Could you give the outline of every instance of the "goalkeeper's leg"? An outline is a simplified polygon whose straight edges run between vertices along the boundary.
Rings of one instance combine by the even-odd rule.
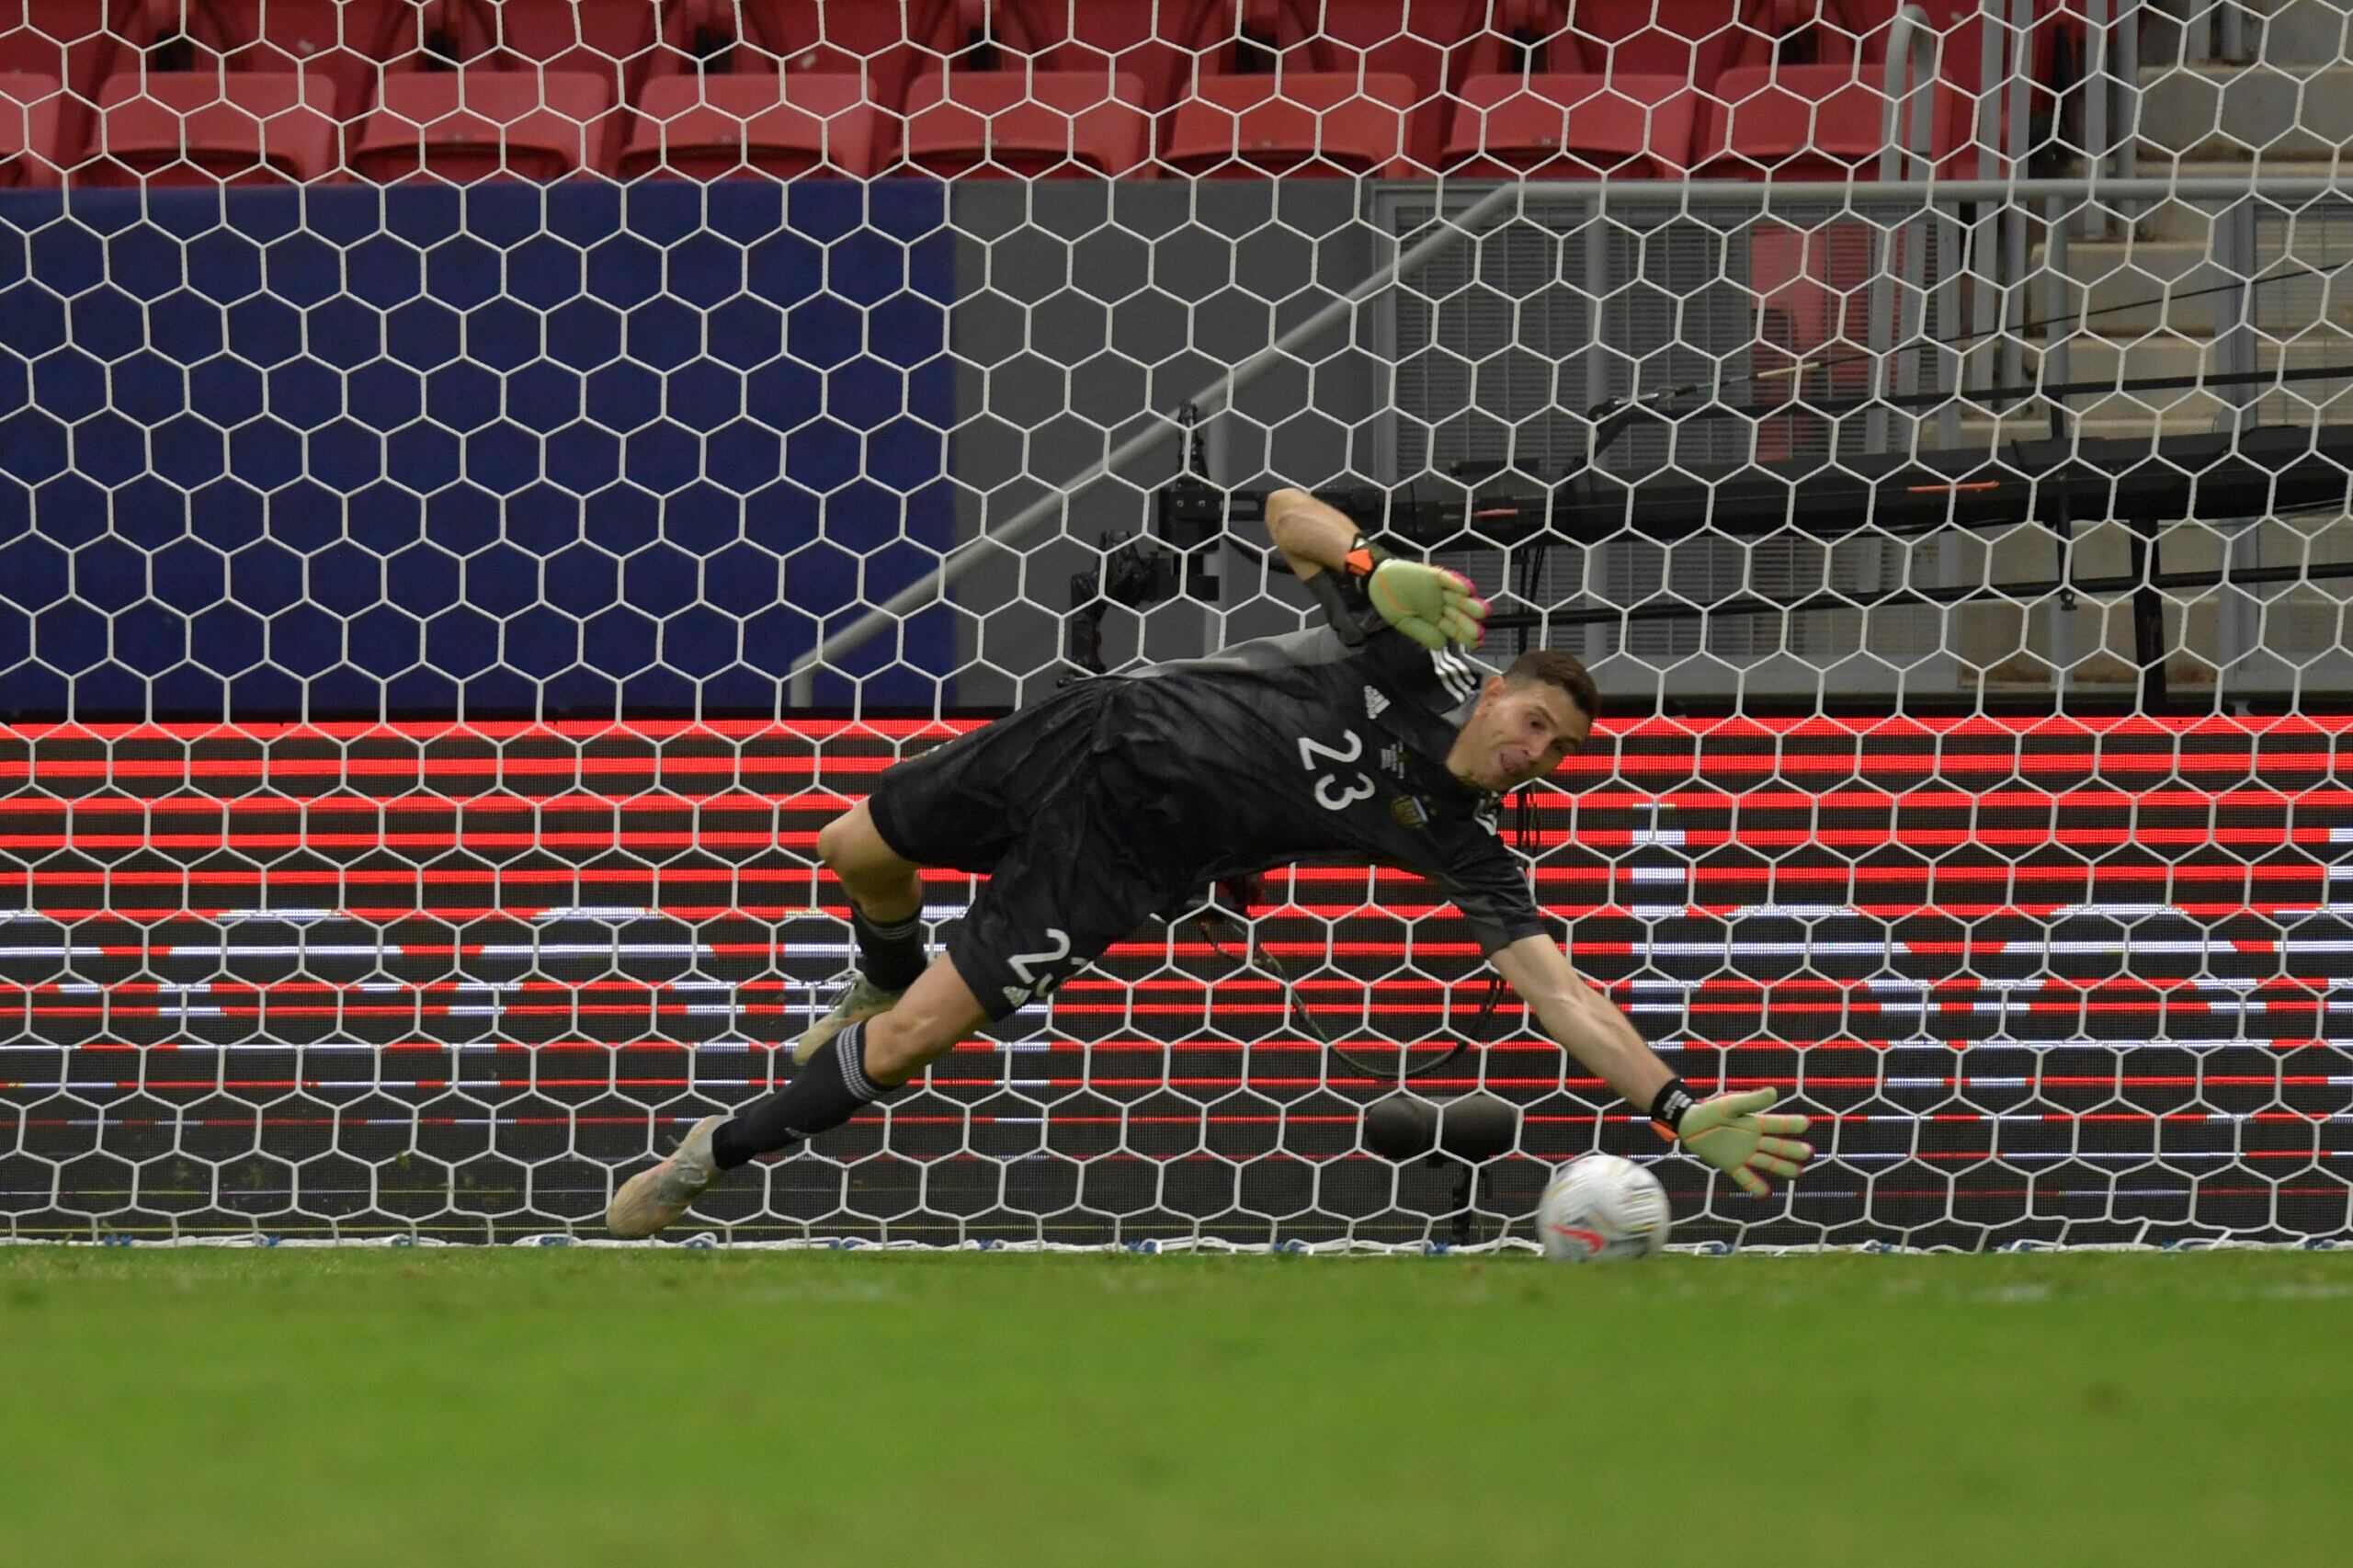
[[[722,1173],[766,1153],[785,1149],[847,1122],[862,1108],[890,1094],[964,1038],[1044,998],[1154,910],[1165,908],[1189,887],[1190,864],[1170,846],[1165,866],[1129,832],[1126,801],[1083,767],[1059,768],[1032,745],[1020,754],[1063,786],[1020,817],[967,820],[972,844],[961,847],[941,838],[923,838],[910,823],[907,801],[885,790],[828,828],[820,849],[872,923],[917,916],[920,908],[915,860],[890,846],[897,843],[930,863],[978,864],[991,872],[963,919],[947,927],[945,950],[892,1004],[859,1019],[845,1018],[810,1050],[789,1085],[726,1119],[707,1119],[672,1157],[622,1187],[608,1212],[608,1224],[619,1236],[647,1236],[674,1221]],[[938,797],[946,816],[967,810],[953,798]],[[929,775],[949,772],[928,756]]]
[[[708,1144],[711,1176],[839,1126],[867,1105],[888,1096],[968,1037],[1047,995],[1165,899],[1165,890],[1121,881],[1107,869],[1100,846],[1069,824],[1050,818],[1040,824],[1037,838],[1003,860],[962,921],[948,928],[947,946],[889,1010],[843,1028],[817,1048],[784,1088],[748,1106],[714,1129]]]
[[[841,882],[849,899],[858,970],[826,1016],[798,1040],[793,1057],[804,1069],[846,1030],[892,1010],[926,971],[919,869],[892,850],[874,827],[868,805],[862,802],[820,830],[818,855]],[[853,1033],[824,1071],[799,1073],[788,1089],[752,1109],[793,1096],[778,1127],[794,1130],[789,1137],[765,1127],[722,1133],[730,1119],[714,1115],[698,1123],[672,1154],[623,1185],[609,1205],[606,1221],[613,1234],[631,1238],[651,1235],[671,1224],[727,1168],[760,1153],[845,1121],[856,1108],[910,1074],[888,1075],[887,1085],[869,1078]],[[953,998],[941,1005],[954,1017]]]
[[[875,827],[870,805],[863,801],[820,830],[818,856],[842,884],[850,903],[858,969],[828,1012],[800,1037],[794,1047],[794,1062],[803,1064],[844,1028],[888,1011],[924,971],[926,962],[921,914],[922,892],[917,865],[895,853]]]
[[[607,1212],[611,1233],[628,1239],[653,1235],[675,1221],[719,1176],[759,1154],[784,1149],[847,1122],[861,1108],[892,1092],[990,1018],[946,954],[941,954],[887,1013],[838,1028],[810,1055],[787,1085],[728,1117],[716,1115],[699,1123],[675,1153],[622,1186]]]

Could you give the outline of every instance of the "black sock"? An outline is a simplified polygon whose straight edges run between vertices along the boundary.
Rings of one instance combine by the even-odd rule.
[[[846,1028],[802,1065],[785,1087],[740,1110],[714,1132],[712,1149],[715,1161],[722,1169],[733,1169],[758,1154],[777,1150],[846,1123],[858,1109],[892,1091],[877,1085],[868,1078],[863,1065],[864,1025]]]
[[[860,970],[867,979],[886,991],[906,990],[926,967],[926,940],[920,912],[900,922],[887,925],[875,923],[852,904],[852,922]]]

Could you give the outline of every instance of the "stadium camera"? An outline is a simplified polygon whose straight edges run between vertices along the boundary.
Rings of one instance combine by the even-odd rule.
[[[1112,604],[1142,610],[1177,595],[1181,579],[1177,554],[1149,536],[1136,536],[1124,529],[1110,529],[1098,536],[1103,562],[1099,570],[1074,574],[1070,581],[1071,608],[1065,618],[1065,658],[1093,675],[1105,673],[1102,653],[1102,621]]]
[[[1381,1157],[1401,1164],[1433,1153],[1437,1149],[1438,1128],[1438,1107],[1414,1095],[1392,1095],[1367,1107],[1362,1116],[1362,1142],[1367,1149]]]
[[[1513,1147],[1518,1119],[1512,1106],[1490,1095],[1472,1094],[1440,1102],[1398,1093],[1368,1106],[1362,1119],[1364,1146],[1381,1157],[1402,1162],[1427,1155],[1436,1163],[1458,1161],[1474,1165],[1497,1157]]]
[[[1362,1117],[1362,1142],[1374,1154],[1401,1164],[1425,1156],[1429,1165],[1452,1168],[1457,1172],[1451,1205],[1453,1239],[1458,1245],[1475,1239],[1474,1221],[1483,1187],[1483,1175],[1486,1163],[1509,1151],[1516,1142],[1518,1118],[1513,1107],[1497,1097],[1478,1092],[1439,1102],[1400,1092],[1368,1106]]]
[[[1070,581],[1070,609],[1065,618],[1064,658],[1090,674],[1105,674],[1100,627],[1110,605],[1142,610],[1180,595],[1211,603],[1221,597],[1222,583],[1214,570],[1214,551],[1226,537],[1231,498],[1205,478],[1206,458],[1197,407],[1188,403],[1179,417],[1185,435],[1183,472],[1154,494],[1151,531],[1143,536],[1115,528],[1097,536],[1103,562],[1098,571],[1074,574]]]

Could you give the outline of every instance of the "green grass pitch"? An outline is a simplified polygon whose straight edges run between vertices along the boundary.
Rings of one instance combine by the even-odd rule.
[[[1397,1259],[484,1249],[225,1251],[0,1248],[0,1560],[11,1564],[2336,1564],[2353,1561],[2353,1256],[2301,1253],[1690,1259],[1578,1270],[1521,1257]]]

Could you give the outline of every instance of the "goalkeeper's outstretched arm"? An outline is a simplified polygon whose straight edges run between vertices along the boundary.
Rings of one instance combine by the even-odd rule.
[[[1496,967],[1548,1035],[1616,1091],[1673,1133],[1688,1152],[1723,1172],[1752,1195],[1768,1192],[1767,1176],[1794,1179],[1814,1151],[1799,1138],[1810,1120],[1802,1115],[1761,1114],[1778,1096],[1771,1087],[1696,1100],[1662,1060],[1645,1044],[1620,1009],[1575,972],[1562,949],[1545,936],[1522,937],[1495,955]]]
[[[1367,542],[1346,515],[1299,489],[1280,489],[1268,494],[1264,516],[1276,546],[1296,574],[1311,582],[1330,572],[1361,585],[1365,599],[1388,625],[1434,652],[1453,643],[1474,648],[1483,639],[1488,607],[1467,578],[1442,568],[1394,558]],[[1324,597],[1328,583],[1317,583],[1319,597]]]

